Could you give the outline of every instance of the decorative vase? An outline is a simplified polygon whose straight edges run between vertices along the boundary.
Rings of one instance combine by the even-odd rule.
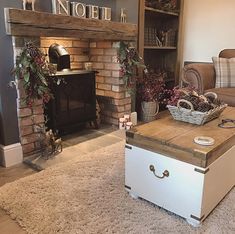
[[[145,122],[149,122],[155,120],[156,118],[157,113],[158,115],[159,109],[159,103],[157,101],[153,101],[149,102],[142,101],[141,104],[141,121]]]

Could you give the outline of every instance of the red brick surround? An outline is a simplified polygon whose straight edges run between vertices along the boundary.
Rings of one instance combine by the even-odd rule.
[[[131,109],[131,100],[129,96],[124,87],[120,72],[119,73],[120,67],[117,57],[118,56],[119,42],[102,41],[94,42],[90,42],[90,60],[93,64],[93,68],[99,72],[96,77],[96,90],[97,98],[101,108],[101,117],[103,122],[118,125],[118,119],[124,115],[124,113],[130,113]]]

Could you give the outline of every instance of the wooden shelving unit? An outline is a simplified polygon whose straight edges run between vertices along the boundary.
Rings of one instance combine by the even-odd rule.
[[[166,71],[168,75],[166,83],[171,81],[172,85],[178,84],[179,76],[179,60],[182,46],[181,45],[181,23],[183,4],[183,0],[178,0],[176,8],[174,10],[166,9],[160,9],[153,7],[145,6],[145,0],[140,0],[139,13],[139,36],[138,41],[139,51],[140,55],[144,58],[146,65],[153,70],[158,70]],[[153,0],[152,3],[157,3]]]

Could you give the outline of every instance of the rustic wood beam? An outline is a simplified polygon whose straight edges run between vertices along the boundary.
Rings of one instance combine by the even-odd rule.
[[[46,36],[55,37],[77,37],[83,39],[111,40],[115,40],[136,41],[138,32],[136,24],[114,22],[112,21],[97,20],[84,18],[80,18],[71,16],[58,15],[44,12],[30,11],[26,10],[9,8],[5,8],[5,15],[6,31],[7,35],[20,36],[41,36],[48,37]]]

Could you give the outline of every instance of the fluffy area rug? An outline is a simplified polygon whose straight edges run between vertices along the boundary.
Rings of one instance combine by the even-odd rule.
[[[235,190],[233,189],[209,216],[200,228],[193,228],[182,218],[141,199],[136,200],[129,196],[124,187],[124,141],[82,156],[79,159],[60,164],[33,175],[5,185],[0,188],[0,206],[29,233],[35,234],[68,233],[72,234],[87,233],[128,233],[143,234],[148,233],[167,234],[172,233],[189,234],[193,233],[220,234],[229,234],[235,233]]]

